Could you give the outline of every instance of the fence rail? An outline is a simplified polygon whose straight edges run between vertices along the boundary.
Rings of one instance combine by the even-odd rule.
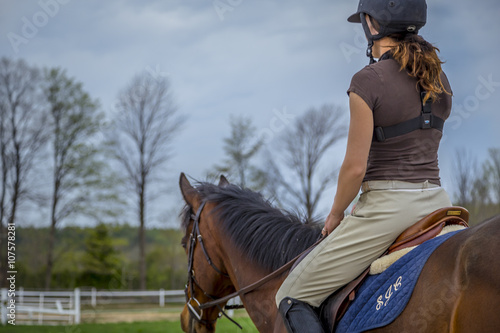
[[[51,324],[64,323],[76,324],[80,323],[80,303],[81,297],[79,287],[73,291],[61,292],[26,292],[23,290],[15,291],[15,297],[10,297],[6,289],[1,289],[1,322],[4,325],[10,322],[18,324],[40,324],[47,323]]]
[[[81,305],[88,305],[95,308],[99,305],[112,304],[158,304],[159,307],[164,307],[166,303],[180,303],[184,302],[184,292],[181,290],[172,290],[122,291],[98,290],[94,288],[90,290],[81,290],[78,288],[72,291],[30,291],[21,288],[15,292],[15,296],[12,302],[8,295],[7,289],[2,289],[1,298],[1,321],[3,325],[7,324],[9,320],[15,319],[15,324],[76,324],[80,323],[81,315]]]

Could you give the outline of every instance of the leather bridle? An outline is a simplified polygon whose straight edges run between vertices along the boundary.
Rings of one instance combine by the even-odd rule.
[[[220,312],[218,317],[214,320],[210,320],[202,319],[203,313],[204,305],[207,303],[202,303],[195,297],[194,292],[195,285],[206,297],[211,298],[211,302],[217,301],[217,297],[209,294],[202,288],[195,278],[194,265],[194,250],[197,243],[199,243],[207,261],[212,268],[220,275],[225,278],[229,278],[229,275],[223,272],[218,268],[214,264],[207,252],[199,227],[200,217],[203,210],[207,202],[203,200],[195,215],[190,216],[193,220],[193,226],[189,237],[188,264],[188,279],[185,290],[186,305],[190,313],[195,320],[201,324],[205,325],[214,324],[218,318],[222,315],[226,316],[231,321],[237,325],[241,330],[242,327],[226,314],[223,308],[218,304],[211,305],[210,307],[217,306]],[[188,288],[192,292],[190,297],[188,293]],[[199,311],[199,313],[193,305],[195,303]]]

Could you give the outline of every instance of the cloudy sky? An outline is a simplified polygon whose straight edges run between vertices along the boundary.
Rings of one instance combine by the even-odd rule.
[[[118,91],[130,81],[133,75],[143,71],[170,78],[180,112],[188,116],[188,121],[175,142],[175,157],[166,171],[174,192],[172,200],[180,200],[175,186],[179,173],[183,171],[197,178],[202,178],[206,170],[223,158],[222,139],[228,135],[230,115],[251,116],[257,129],[256,135],[276,135],[308,107],[335,104],[347,109],[348,101],[345,92],[353,74],[367,64],[364,38],[360,25],[348,23],[345,19],[357,9],[357,0],[266,1],[262,0],[150,0],[146,1],[90,0],[0,0],[0,56],[26,59],[29,63],[44,67],[60,66],[84,84],[84,88],[95,98],[100,100],[103,111],[112,112]],[[440,153],[443,184],[449,191],[453,191],[452,174],[456,148],[465,147],[480,160],[485,158],[488,147],[500,147],[500,69],[499,62],[500,2],[496,0],[428,0],[428,23],[420,32],[426,39],[439,47],[454,94],[453,113],[445,128],[445,134]],[[338,167],[344,152],[345,141],[330,153],[331,164]],[[156,216],[151,223],[160,223]]]

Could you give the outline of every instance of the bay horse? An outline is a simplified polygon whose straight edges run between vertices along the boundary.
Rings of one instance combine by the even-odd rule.
[[[181,327],[184,332],[201,333],[215,332],[216,322],[225,303],[201,310],[200,305],[223,297],[249,285],[271,273],[305,250],[319,238],[321,228],[316,224],[306,224],[298,217],[274,207],[258,193],[230,184],[222,176],[219,185],[201,183],[194,187],[189,182],[185,175],[181,173],[180,186],[186,205],[182,215],[182,227],[185,232],[182,242],[189,259],[188,282],[186,289],[186,304],[181,314]],[[408,304],[398,318],[390,324],[371,332],[500,332],[500,214],[474,227],[458,233],[442,244],[430,257],[424,267]],[[259,332],[286,332],[274,300],[276,292],[286,276],[286,272],[279,275],[253,291],[240,296],[248,314]]]

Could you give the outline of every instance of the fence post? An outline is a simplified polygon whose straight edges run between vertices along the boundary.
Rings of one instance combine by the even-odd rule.
[[[94,286],[91,290],[91,306],[94,308],[96,308],[96,296],[97,292],[95,287]]]
[[[234,313],[234,311],[235,310],[231,309],[227,311],[227,313],[229,317],[233,317]],[[227,303],[227,305],[232,305],[236,304],[234,298],[231,298]]]
[[[79,288],[75,288],[74,295],[75,299],[74,303],[75,311],[75,324],[79,324],[80,322],[80,290]]]
[[[44,294],[45,293],[41,292],[39,298],[39,308],[38,319],[38,323],[40,326],[43,322],[43,312],[44,298]]]
[[[2,325],[6,325],[7,321],[7,305],[8,299],[7,294],[7,290],[6,288],[2,288],[1,291],[1,313],[0,311],[1,321]]]
[[[164,307],[165,305],[165,291],[164,289],[160,289],[159,292],[159,305],[160,307]]]

